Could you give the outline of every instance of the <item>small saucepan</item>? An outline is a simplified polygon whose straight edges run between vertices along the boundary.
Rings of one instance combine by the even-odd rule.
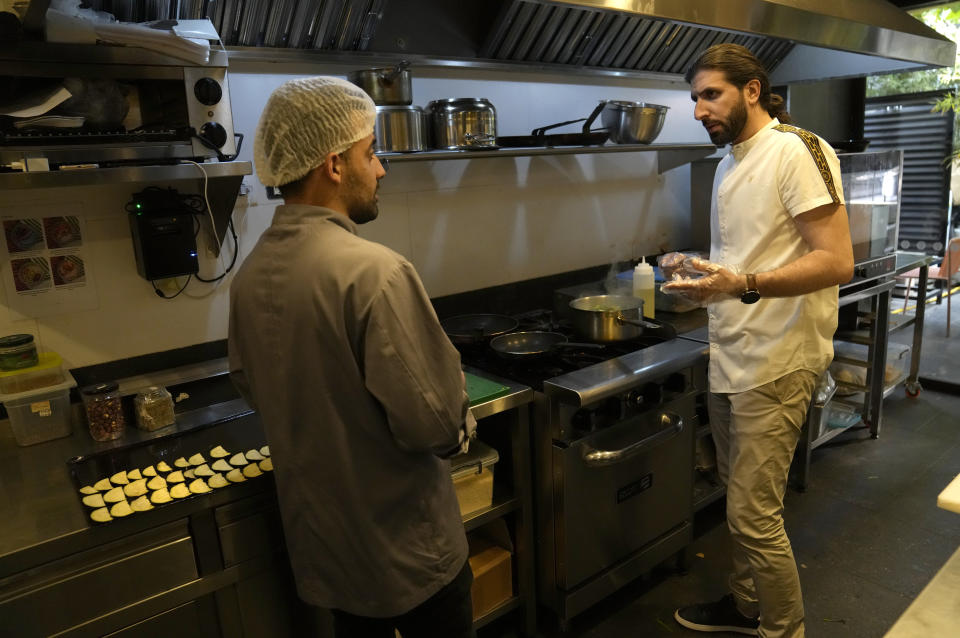
[[[504,334],[516,329],[519,321],[509,316],[493,314],[469,314],[451,317],[440,321],[441,326],[454,345],[474,345],[488,341],[492,337]]]
[[[500,335],[491,339],[490,346],[499,356],[509,359],[518,359],[533,358],[547,355],[563,348],[600,348],[604,346],[597,344],[568,342],[566,336],[560,333],[544,331],[524,331]]]
[[[591,341],[606,343],[633,339],[642,335],[644,328],[659,329],[659,325],[643,320],[643,299],[625,295],[597,295],[574,299],[569,303],[574,328],[580,336]]]

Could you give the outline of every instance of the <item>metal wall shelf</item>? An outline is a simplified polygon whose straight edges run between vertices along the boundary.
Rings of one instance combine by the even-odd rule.
[[[716,146],[709,144],[653,144],[647,145],[611,144],[598,146],[540,147],[518,148],[506,148],[483,150],[438,150],[408,153],[378,153],[379,157],[395,162],[479,159],[552,155],[640,152],[657,152],[658,173],[662,173],[693,161],[707,157],[717,150]]]
[[[41,172],[22,172],[0,173],[0,191],[13,190],[100,186],[100,187],[189,180],[203,182],[205,173],[207,178],[206,191],[215,223],[215,234],[221,245],[210,245],[214,252],[219,253],[240,188],[243,176],[252,174],[252,163],[244,161],[202,163],[203,172],[195,164],[180,164],[61,170]],[[209,225],[204,215],[199,223]],[[139,188],[134,186],[130,193]],[[197,187],[203,190],[202,184]]]
[[[203,174],[194,164],[175,164],[169,165],[129,166],[120,167],[46,171],[42,172],[20,172],[0,173],[0,189],[21,189],[115,185],[121,183],[132,183],[194,179],[203,179]],[[209,179],[233,178],[240,179],[245,175],[253,174],[251,162],[236,161],[234,162],[210,163],[201,164]]]

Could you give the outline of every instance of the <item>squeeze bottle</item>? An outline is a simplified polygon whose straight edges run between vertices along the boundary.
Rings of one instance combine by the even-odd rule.
[[[633,296],[643,300],[643,315],[650,318],[654,317],[655,307],[655,278],[653,269],[651,265],[642,261],[634,268],[633,279]]]

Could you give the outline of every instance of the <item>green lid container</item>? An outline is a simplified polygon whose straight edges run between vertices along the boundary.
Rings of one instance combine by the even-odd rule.
[[[39,362],[37,350],[33,335],[27,334],[16,334],[0,337],[0,370],[16,370],[36,366]]]

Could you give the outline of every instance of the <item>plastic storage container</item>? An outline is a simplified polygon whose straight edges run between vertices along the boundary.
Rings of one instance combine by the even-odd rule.
[[[36,346],[33,335],[27,334],[16,334],[0,337],[0,370],[17,370],[37,365],[39,361]]]
[[[64,381],[55,385],[19,393],[7,394],[0,394],[0,399],[7,411],[14,436],[18,445],[27,446],[67,436],[72,433],[69,393],[76,383],[69,371],[63,371]]]
[[[451,473],[462,515],[463,517],[492,505],[494,465],[499,461],[499,455],[497,451],[480,441],[472,440],[468,453],[457,455],[451,459]]]
[[[175,422],[174,404],[171,394],[163,387],[152,386],[138,393],[133,400],[137,426],[140,430],[151,431],[171,425]]]
[[[7,394],[19,393],[60,384],[65,380],[61,357],[52,351],[38,354],[38,364],[33,366],[16,370],[6,370],[0,371],[0,393]]]
[[[888,342],[884,371],[884,387],[887,389],[903,381],[908,374],[911,358],[911,346],[892,342]],[[833,361],[830,366],[830,370],[840,386],[837,392],[838,396],[849,396],[859,391],[850,384],[862,386],[866,383],[866,366]],[[834,341],[835,355],[866,362],[868,349],[866,345],[839,341]]]
[[[84,387],[81,391],[90,432],[92,438],[97,441],[107,441],[116,439],[123,435],[125,426],[125,420],[122,407],[121,396],[118,389],[118,384],[114,382],[107,382]]]

